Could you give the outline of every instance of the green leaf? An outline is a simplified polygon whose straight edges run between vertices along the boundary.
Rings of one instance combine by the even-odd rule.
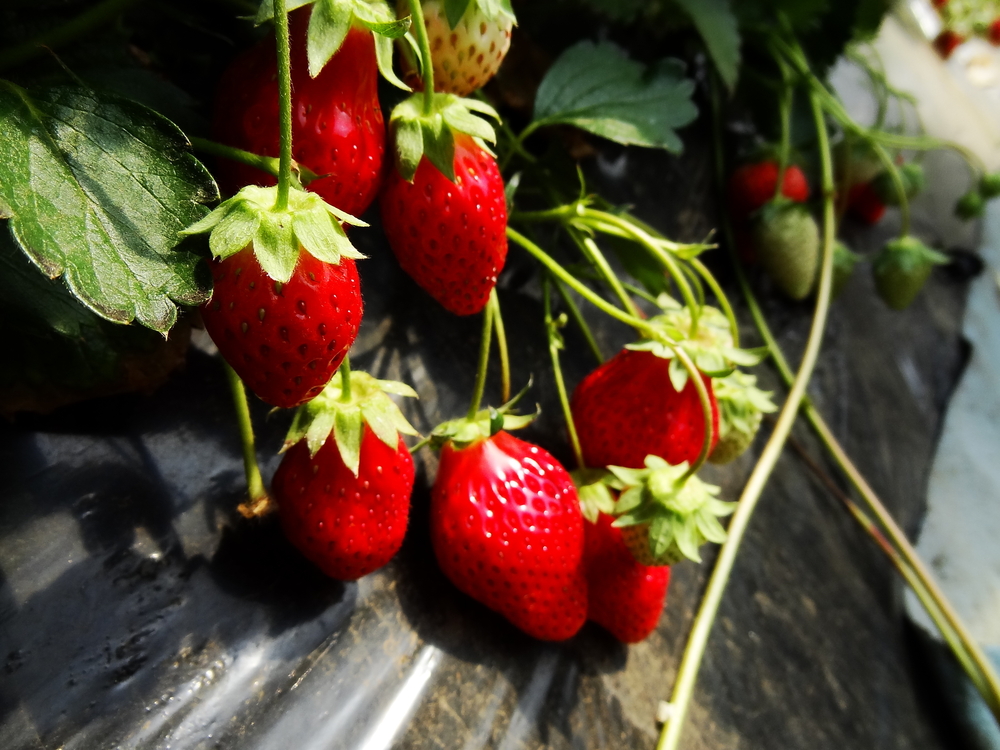
[[[737,19],[732,7],[730,0],[674,0],[690,17],[694,25],[703,39],[714,64],[722,79],[731,91],[735,86],[740,62],[740,39]]]
[[[346,467],[350,469],[354,475],[358,475],[363,424],[361,409],[355,405],[348,405],[335,412],[334,433],[340,455]]]
[[[691,99],[695,84],[683,76],[683,66],[679,61],[665,60],[647,72],[640,63],[628,58],[620,48],[609,42],[595,43],[584,41],[566,50],[548,71],[537,92],[533,128],[544,125],[569,124],[622,144],[661,148],[678,154],[683,148],[675,129],[694,121],[697,110]]]
[[[199,257],[177,247],[179,232],[205,215],[203,203],[217,199],[217,190],[206,169],[190,154],[185,137],[173,124],[143,106],[111,94],[98,94],[78,87],[54,87],[30,92],[0,81],[0,197],[12,236],[24,252],[51,278],[63,275],[70,291],[88,307],[106,319],[125,324],[135,319],[148,327],[165,333],[176,321],[176,303],[197,304],[208,298],[208,284],[198,269]]]

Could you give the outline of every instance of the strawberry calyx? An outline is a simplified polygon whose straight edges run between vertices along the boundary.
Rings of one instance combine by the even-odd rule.
[[[909,306],[925,283],[934,265],[941,265],[949,262],[949,257],[930,248],[914,237],[907,235],[888,242],[873,260],[873,272],[878,294],[892,309],[901,310]]]
[[[725,463],[734,459],[744,451],[752,441],[760,425],[763,413],[770,413],[776,411],[778,407],[770,400],[771,392],[764,391],[756,387],[757,377],[735,369],[730,375],[714,380],[713,387],[719,410],[719,440],[709,457],[709,461],[716,463]]]
[[[443,3],[450,29],[455,29],[463,17],[470,9],[477,10],[489,21],[496,22],[509,22],[516,25],[516,18],[509,0],[449,0]]]
[[[1000,196],[1000,172],[987,173],[982,175],[979,182],[979,192],[984,199],[988,200]]]
[[[397,449],[400,434],[419,435],[417,431],[406,419],[397,405],[387,394],[416,398],[417,394],[411,387],[401,382],[380,380],[362,371],[349,371],[349,392],[345,394],[343,377],[335,376],[319,395],[297,409],[281,451],[283,453],[302,440],[306,440],[311,456],[315,456],[332,434],[344,465],[357,477],[359,469],[361,446],[365,424],[384,443],[392,449]]]
[[[608,485],[608,481],[614,481],[614,476],[606,469],[583,468],[570,472],[572,478],[576,487],[582,513],[585,519],[592,523],[597,523],[601,513],[613,515],[615,506],[615,499]]]
[[[433,93],[430,107],[425,106],[429,95],[425,92],[414,94],[396,106],[390,117],[390,134],[395,145],[396,165],[403,178],[412,183],[421,160],[424,156],[445,176],[452,182],[456,181],[454,163],[456,134],[461,133],[472,137],[481,148],[488,151],[485,142],[496,143],[494,127],[478,115],[485,115],[499,122],[499,115],[493,107],[483,101],[459,97],[452,94]]]
[[[716,499],[721,488],[703,482],[695,475],[689,475],[687,462],[674,466],[657,456],[650,455],[646,457],[644,470],[612,466],[608,468],[613,478],[608,481],[609,487],[621,491],[613,512],[617,517],[614,526],[622,529],[623,538],[636,560],[644,565],[671,565],[685,558],[700,562],[699,547],[706,542],[722,543],[727,535],[718,519],[733,513],[737,504]]]
[[[399,19],[385,0],[287,0],[288,11],[311,5],[307,37],[307,56],[310,77],[315,78],[340,48],[352,26],[358,26],[373,33],[378,67],[384,78],[392,84],[406,91],[412,90],[396,76],[392,66],[393,40],[404,37],[412,24],[409,16]],[[273,18],[274,12],[273,0],[263,0],[254,21],[258,25]]]
[[[180,233],[186,235],[210,233],[209,244],[213,257],[220,260],[230,257],[251,245],[257,261],[268,276],[276,282],[285,283],[290,279],[303,249],[321,261],[337,265],[342,258],[359,259],[365,257],[354,248],[340,222],[367,227],[366,223],[328,204],[319,195],[294,188],[289,189],[287,209],[277,209],[278,186],[262,187],[252,185],[243,188],[233,197],[223,202],[206,216]]]
[[[661,358],[670,360],[669,374],[672,385],[679,393],[685,386],[690,373],[676,353],[677,348],[683,349],[698,370],[710,377],[725,377],[739,365],[750,366],[758,364],[766,353],[767,348],[743,349],[735,347],[729,321],[722,310],[703,304],[695,326],[690,309],[663,292],[657,297],[657,303],[663,313],[646,320],[646,338],[624,347],[636,351],[647,351]]]
[[[464,449],[484,439],[490,438],[502,430],[507,431],[520,429],[530,424],[539,414],[540,410],[528,415],[514,414],[510,412],[533,385],[530,379],[528,384],[517,394],[499,408],[489,407],[478,410],[473,417],[464,417],[447,421],[435,427],[427,441],[433,449],[439,449],[447,443],[451,443],[454,448],[459,450]]]

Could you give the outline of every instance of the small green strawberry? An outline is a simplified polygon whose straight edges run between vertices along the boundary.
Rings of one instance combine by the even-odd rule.
[[[1000,196],[1000,172],[982,174],[979,184],[979,191],[983,198],[987,200]]]
[[[720,412],[720,439],[709,456],[709,461],[716,464],[723,464],[732,461],[744,452],[752,442],[759,428],[763,413],[775,412],[777,408],[770,398],[770,392],[763,391],[756,387],[757,377],[735,369],[730,375],[714,380],[714,386]]]
[[[905,236],[888,242],[874,259],[873,270],[876,287],[879,295],[888,306],[896,310],[902,310],[910,305],[926,281],[934,265],[949,263],[948,257],[930,248],[912,236]]]
[[[972,219],[981,216],[985,209],[985,200],[983,194],[977,189],[972,189],[961,197],[956,204],[955,209],[955,214],[960,218],[966,220]]]
[[[819,231],[816,222],[804,206],[783,200],[769,202],[758,214],[753,227],[753,244],[762,265],[775,284],[787,295],[794,300],[803,300],[812,289],[819,265],[820,255]]]
[[[834,244],[833,255],[833,275],[831,291],[831,299],[838,297],[852,274],[857,263],[864,257],[852,251],[846,244],[839,240]]]
[[[926,176],[921,165],[910,162],[904,164],[897,169],[907,199],[911,199],[923,190],[926,185]],[[894,181],[890,172],[884,171],[873,180],[872,186],[881,201],[888,206],[899,206],[901,201]]]

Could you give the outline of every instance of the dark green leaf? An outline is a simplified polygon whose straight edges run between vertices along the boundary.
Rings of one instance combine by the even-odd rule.
[[[740,58],[740,37],[736,18],[730,0],[673,0],[686,11],[704,41],[712,60],[722,79],[730,89],[734,88],[738,73]]]
[[[613,44],[606,42],[596,44],[584,41],[566,50],[549,70],[538,89],[533,126],[570,124],[619,143],[661,148],[674,152],[682,151],[682,143],[674,130],[693,121],[698,114],[690,98],[695,84],[684,76],[682,63],[666,59],[648,71]]]
[[[207,285],[197,272],[198,256],[176,248],[180,231],[204,215],[203,203],[217,198],[217,191],[206,169],[189,153],[184,135],[168,121],[137,103],[108,94],[97,94],[80,88],[58,87],[31,92],[0,82],[0,204],[5,205],[11,233],[23,250],[51,277],[63,275],[71,291],[86,305],[109,320],[125,323],[135,319],[160,332],[168,330],[177,318],[175,303],[198,304],[207,297]]]

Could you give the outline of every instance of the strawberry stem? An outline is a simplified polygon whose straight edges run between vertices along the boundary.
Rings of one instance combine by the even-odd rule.
[[[341,394],[340,401],[349,404],[352,398],[351,389],[351,367],[349,359],[349,355],[345,355],[339,369],[341,380]]]
[[[582,470],[586,468],[581,446],[569,402],[561,367],[559,351],[565,347],[558,330],[559,326],[553,318],[551,308],[551,283],[557,283],[552,279],[550,274],[545,274],[542,281],[544,313],[544,320],[546,328],[549,349],[558,395],[578,468]]]
[[[633,300],[626,292],[621,282],[610,266],[606,258],[592,237],[585,236],[581,231],[567,224],[566,230],[585,256],[596,269],[622,303],[623,308],[632,315],[639,317],[640,313]]]
[[[511,382],[509,353],[505,329],[498,298],[495,287],[491,291],[488,304],[492,309],[491,313],[494,331],[496,337],[501,369],[501,402],[505,403],[510,400]]]
[[[728,537],[721,549],[702,602],[694,621],[679,669],[671,701],[673,714],[664,725],[656,750],[677,750],[684,722],[708,639],[744,534],[765,485],[779,458],[799,410],[821,346],[830,299],[835,221],[833,201],[833,170],[827,129],[820,97],[811,90],[809,99],[817,133],[818,148],[821,160],[822,192],[824,202],[822,263],[815,311],[806,346],[799,369],[772,433],[745,487],[728,529]],[[713,88],[717,156],[722,154],[717,84]],[[721,160],[717,159],[721,185]]]
[[[479,410],[485,388],[493,324],[493,308],[489,303],[483,311],[483,322],[476,378],[473,395],[467,415],[468,420],[474,420]]]
[[[239,511],[246,516],[258,516],[273,508],[273,502],[269,497],[263,482],[256,456],[255,441],[249,407],[244,386],[238,375],[227,363],[223,362],[234,403],[241,440],[249,503],[241,504]]]
[[[566,305],[570,315],[576,324],[588,345],[598,364],[604,363],[604,358],[599,346],[593,333],[583,317],[579,308],[566,289],[558,280],[552,279],[553,283]]]
[[[696,460],[677,481],[678,486],[682,485],[686,480],[695,474],[705,463],[711,450],[714,433],[714,425],[712,405],[707,387],[702,378],[701,373],[685,351],[679,346],[673,349],[674,355],[681,361],[688,373],[690,379],[695,386],[703,412],[704,426],[704,435],[702,447]]]
[[[277,68],[278,78],[280,143],[277,200],[274,207],[281,212],[287,209],[291,177],[292,147],[292,115],[291,92],[290,53],[288,14],[286,2],[275,2],[274,7],[274,20],[277,49]]]
[[[420,65],[424,88],[423,113],[428,116],[433,112],[434,92],[434,80],[433,61],[431,53],[429,38],[426,28],[420,0],[408,0],[413,20],[411,27],[416,33],[420,55]]]

